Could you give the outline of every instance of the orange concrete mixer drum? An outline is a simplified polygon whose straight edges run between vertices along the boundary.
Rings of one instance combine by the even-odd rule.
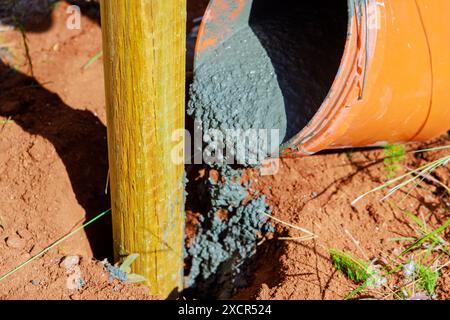
[[[339,50],[338,64],[323,99],[317,105],[312,116],[289,139],[285,154],[295,151],[307,155],[326,149],[349,147],[377,146],[392,142],[401,142],[425,140],[441,134],[450,128],[450,29],[448,19],[450,12],[450,0],[340,0],[332,3],[343,7],[346,34]],[[258,15],[263,8],[266,16],[281,14],[277,7],[291,6],[299,10],[308,4],[302,1],[246,0],[211,0],[202,22],[196,47],[196,69],[212,54],[220,55],[220,44],[254,19],[253,15]],[[302,29],[313,34],[308,38],[314,40],[314,29]],[[294,32],[287,25],[284,33]],[[329,6],[327,2],[321,1],[319,6]],[[294,106],[301,111],[302,105]]]

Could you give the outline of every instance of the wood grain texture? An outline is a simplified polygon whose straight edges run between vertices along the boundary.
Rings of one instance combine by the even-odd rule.
[[[171,141],[175,130],[184,128],[185,82],[185,50],[186,0],[102,0],[101,4],[107,107],[108,136],[114,243],[116,258],[122,258],[132,253],[137,253],[141,255],[132,267],[133,271],[146,277],[152,293],[165,298],[183,289],[184,199],[184,163],[175,164],[171,157],[172,148],[180,145],[180,141]]]

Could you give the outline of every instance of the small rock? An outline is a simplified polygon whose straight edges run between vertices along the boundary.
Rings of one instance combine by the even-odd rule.
[[[33,238],[33,236],[31,232],[29,230],[25,229],[21,229],[17,231],[17,234],[22,238],[26,240],[29,240]]]
[[[121,291],[121,287],[117,285],[114,285],[112,289],[113,289],[114,292],[120,292]]]
[[[81,300],[81,298],[80,294],[74,294],[69,296],[70,300]]]
[[[31,284],[35,286],[39,286],[40,284],[40,280],[33,280],[32,279]]]
[[[408,299],[409,300],[431,300],[430,297],[425,294],[421,293],[418,293]]]
[[[67,289],[72,290],[80,290],[86,283],[86,282],[82,277],[80,268],[76,265],[73,269],[73,273],[69,275],[66,281],[66,285]]]
[[[209,175],[213,182],[216,183],[218,182],[220,175],[218,171],[216,170],[210,170]]]
[[[44,158],[43,153],[39,144],[35,143],[34,143],[27,151],[30,156],[33,160],[38,162],[42,160]]]
[[[27,242],[18,235],[16,234],[6,238],[6,245],[10,248],[17,249],[19,250],[24,248]]]
[[[21,254],[19,259],[21,260],[19,261],[26,261],[31,258],[30,254],[26,252],[25,252]]]
[[[64,268],[69,271],[70,270],[79,265],[80,261],[80,259],[78,256],[74,255],[72,256],[67,256],[61,261],[60,266],[62,268]]]

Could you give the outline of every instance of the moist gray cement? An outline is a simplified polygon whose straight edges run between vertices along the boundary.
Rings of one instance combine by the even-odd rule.
[[[326,97],[338,71],[346,39],[348,12],[345,0],[335,1],[331,4],[321,5],[288,0],[282,5],[273,1],[254,0],[249,21],[245,21],[237,31],[225,41],[217,46],[214,51],[205,56],[205,60],[196,62],[194,82],[191,87],[188,113],[202,121],[205,130],[212,128],[221,130],[232,129],[279,129],[281,143],[286,144],[310,122]]]
[[[221,129],[224,133],[228,129],[280,129],[280,137],[285,135],[287,120],[285,112],[282,93],[277,83],[277,75],[268,55],[256,36],[249,27],[245,27],[219,46],[215,52],[208,56],[208,60],[203,62],[195,70],[194,80],[190,90],[190,100],[188,106],[188,113],[194,115],[197,120],[202,122],[204,131],[211,129]]]
[[[209,199],[209,210],[200,217],[196,235],[192,242],[187,250],[191,265],[188,277],[188,286],[194,297],[199,298],[209,298],[226,299],[231,297],[237,289],[247,286],[249,277],[246,272],[249,264],[256,251],[256,244],[260,238],[260,234],[265,234],[274,231],[265,214],[270,214],[271,208],[267,205],[265,196],[257,196],[244,204],[248,194],[249,183],[244,184],[240,183],[241,170],[234,170],[229,167],[224,167],[221,172],[221,178],[218,182],[209,178],[204,181],[204,187],[202,195]],[[219,217],[218,212],[225,209],[229,218]]]

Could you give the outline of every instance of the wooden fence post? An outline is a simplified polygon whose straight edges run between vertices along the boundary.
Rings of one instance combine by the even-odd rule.
[[[185,81],[185,52],[186,0],[101,0],[101,7],[107,110],[110,180],[112,203],[114,245],[116,259],[123,258],[132,253],[139,253],[139,257],[132,267],[133,272],[146,277],[152,293],[165,299],[183,289],[184,202],[184,164],[175,162],[170,156],[174,147],[182,145],[184,141],[172,141],[172,136],[177,129],[184,129]]]

